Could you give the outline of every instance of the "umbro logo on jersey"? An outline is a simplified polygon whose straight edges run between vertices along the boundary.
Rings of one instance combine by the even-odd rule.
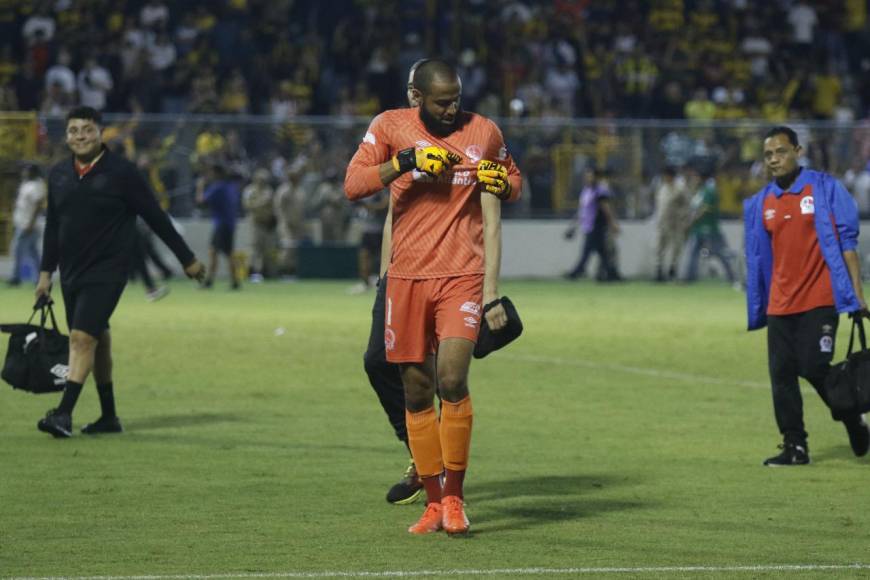
[[[764,211],[764,219],[767,221],[774,219],[776,213],[776,209],[769,209]]]
[[[480,305],[477,303],[468,301],[464,303],[460,308],[460,312],[466,312],[478,316],[480,315]]]

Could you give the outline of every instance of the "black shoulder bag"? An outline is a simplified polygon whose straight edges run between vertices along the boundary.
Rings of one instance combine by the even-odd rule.
[[[866,337],[862,319],[857,314],[853,319],[847,356],[845,360],[832,366],[825,380],[825,391],[828,405],[836,416],[859,413],[870,411],[870,352],[867,348]],[[859,351],[853,352],[856,327],[858,332],[861,347]]]
[[[26,324],[0,324],[0,331],[10,334],[5,360],[0,377],[15,389],[38,393],[58,392],[64,389],[68,373],[69,347],[69,338],[59,331],[51,303],[41,299],[34,308],[34,312]],[[36,325],[31,323],[39,310],[40,314],[40,324]]]

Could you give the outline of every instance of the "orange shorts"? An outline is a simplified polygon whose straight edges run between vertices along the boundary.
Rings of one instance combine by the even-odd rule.
[[[427,356],[436,352],[438,344],[446,338],[464,338],[476,343],[478,335],[482,310],[483,275],[468,275],[459,277],[424,279],[405,279],[389,277],[387,285],[385,324],[385,347],[387,360],[393,363],[412,362],[419,363],[424,362]]]

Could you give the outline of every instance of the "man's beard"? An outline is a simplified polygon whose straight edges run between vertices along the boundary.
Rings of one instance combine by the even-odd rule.
[[[440,136],[444,136],[448,135],[454,131],[457,125],[459,117],[459,112],[455,115],[454,120],[450,125],[446,125],[428,113],[424,107],[420,105],[419,110],[419,115],[422,122],[429,132]]]
[[[784,190],[792,185],[796,181],[797,177],[800,172],[802,168],[798,165],[794,170],[776,179],[776,182],[779,187]]]

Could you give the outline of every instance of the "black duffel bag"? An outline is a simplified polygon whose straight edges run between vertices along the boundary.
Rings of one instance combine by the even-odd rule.
[[[867,348],[866,337],[862,319],[859,315],[854,315],[847,355],[845,360],[832,366],[825,380],[825,391],[827,402],[835,417],[855,414],[870,411],[870,352]],[[854,339],[857,328],[861,349],[853,353]]]
[[[0,324],[0,331],[10,334],[7,352],[0,376],[15,389],[25,390],[34,393],[46,393],[64,390],[69,368],[69,338],[59,331],[51,302],[41,298],[34,307],[34,311],[27,323],[21,324]],[[40,325],[31,324],[38,310],[40,314]]]

